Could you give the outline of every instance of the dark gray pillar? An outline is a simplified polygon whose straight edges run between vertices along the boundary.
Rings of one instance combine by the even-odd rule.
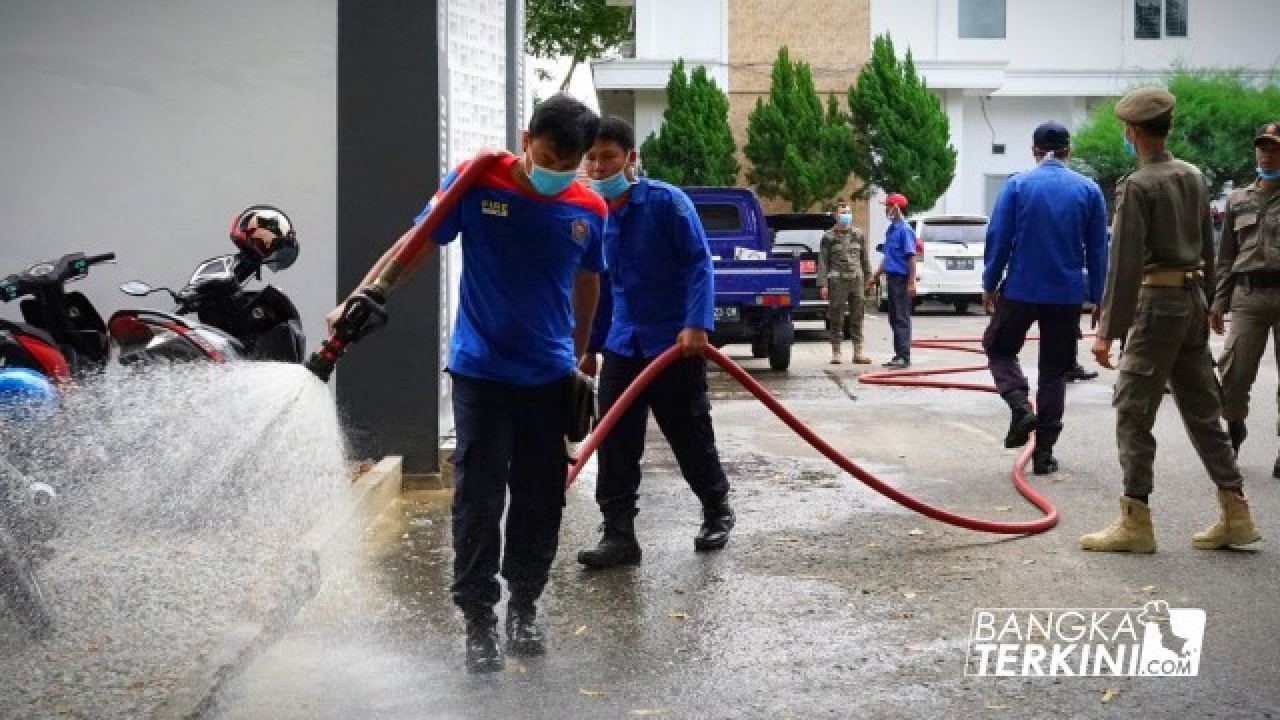
[[[524,0],[507,0],[507,75],[506,79],[507,95],[507,150],[520,155],[520,139],[524,124],[525,70],[524,37],[525,31],[524,27],[525,5]]]
[[[338,180],[337,203],[338,299],[345,298],[388,247],[407,229],[440,182],[443,156],[441,111],[447,103],[447,4],[417,0],[338,0]],[[413,278],[393,292],[389,304],[391,320],[387,327],[353,347],[339,365],[336,378],[339,407],[354,451],[361,457],[403,454],[407,473],[438,471],[438,388],[441,369],[437,351],[440,322],[439,264],[434,258],[423,264]]]

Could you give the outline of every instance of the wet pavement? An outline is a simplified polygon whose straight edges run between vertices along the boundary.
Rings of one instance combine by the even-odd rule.
[[[1120,492],[1109,395],[1114,373],[1069,386],[1067,426],[1057,452],[1063,472],[1034,482],[1063,513],[1059,527],[1032,538],[1001,538],[945,526],[901,509],[825,462],[721,373],[712,375],[715,421],[739,519],[728,548],[706,556],[692,552],[700,513],[659,433],[651,426],[638,528],[646,556],[640,567],[593,573],[579,569],[573,555],[597,539],[592,477],[586,475],[570,492],[558,559],[541,610],[550,650],[545,658],[509,661],[506,673],[471,677],[463,671],[461,619],[449,602],[448,494],[412,492],[367,535],[365,560],[355,571],[331,579],[288,631],[227,686],[211,715],[218,718],[668,718],[1173,717],[1280,717],[1280,688],[1274,680],[1280,642],[1274,629],[1280,586],[1275,547],[1280,540],[1280,481],[1269,477],[1275,453],[1275,368],[1264,362],[1242,462],[1253,511],[1267,541],[1248,551],[1206,553],[1190,548],[1189,535],[1216,518],[1213,489],[1196,460],[1171,401],[1159,413],[1157,487],[1152,503],[1160,549],[1156,556],[1087,555],[1076,549],[1078,536],[1112,522]],[[962,513],[1008,520],[1036,517],[1008,480],[1014,453],[1001,447],[1008,412],[992,394],[863,386],[855,381],[864,366],[826,365],[828,349],[818,333],[805,333],[789,374],[774,374],[739,345],[728,351],[836,447],[906,492]],[[1141,678],[991,678],[964,675],[972,611],[1000,607],[1129,608],[1154,599],[1207,611],[1199,677]],[[980,334],[984,317],[926,313],[916,319],[916,338]],[[980,357],[943,351],[917,350],[915,366],[969,364]],[[887,359],[888,330],[882,317],[868,319],[869,349],[877,360]]]

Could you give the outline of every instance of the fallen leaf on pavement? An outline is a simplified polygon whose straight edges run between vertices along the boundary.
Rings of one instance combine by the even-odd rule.
[[[918,528],[914,528],[909,531],[908,535],[913,536],[922,536],[926,533],[924,531]]]
[[[903,593],[905,598],[909,599],[913,599],[918,595],[914,592],[909,592],[909,591]]]
[[[640,709],[633,709],[630,714],[637,716],[653,716],[666,715],[671,711],[667,708],[644,708]]]
[[[1119,691],[1116,687],[1106,687],[1100,701],[1105,704],[1110,703],[1115,698]]]
[[[583,688],[580,688],[579,693],[584,696],[589,697],[601,697],[607,695],[607,691]]]
[[[676,620],[687,620],[689,616],[685,613],[681,612],[670,612],[669,615],[670,618]]]
[[[998,512],[1009,512],[1012,510],[1012,506],[1002,505],[1000,506],[996,506],[995,509]]]
[[[588,586],[586,590],[587,594],[596,594],[600,591],[596,586]]]
[[[587,631],[588,627],[587,625],[581,625],[576,629],[574,634],[579,636],[583,634]]]
[[[1154,593],[1156,590],[1156,586],[1153,585],[1143,586],[1142,591],[1146,593]]]
[[[985,707],[990,710],[1001,710],[1008,709],[1011,707],[1007,705],[991,704],[987,704]]]

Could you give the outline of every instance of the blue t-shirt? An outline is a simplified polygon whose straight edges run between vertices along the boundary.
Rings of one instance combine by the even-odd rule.
[[[897,219],[889,227],[886,232],[886,239],[882,248],[883,262],[883,269],[886,274],[907,276],[910,270],[910,257],[916,254],[916,238],[909,225],[903,219]]]
[[[604,244],[611,289],[610,326],[603,344],[608,351],[627,356],[654,357],[672,346],[684,328],[714,329],[713,264],[705,231],[690,199],[682,190],[667,183],[647,178],[641,178],[632,186],[626,203],[611,209]]]
[[[986,235],[983,283],[985,292],[995,292],[999,286],[1002,295],[1021,302],[1055,304],[1099,303],[1105,282],[1108,247],[1106,205],[1101,191],[1095,182],[1067,168],[1060,160],[1048,159],[1032,170],[1012,176],[1006,182],[997,200]],[[1089,282],[1086,288],[1083,271],[1087,266]]]
[[[438,245],[446,245],[461,235],[463,261],[459,305],[448,362],[450,373],[524,386],[544,384],[568,375],[576,365],[572,334],[574,326],[572,291],[578,269],[599,273],[604,269],[603,236],[608,211],[602,198],[576,181],[556,196],[545,197],[521,188],[512,178],[512,168],[520,159],[509,153],[497,162],[469,189],[431,237]],[[466,163],[447,175],[441,190],[450,187]],[[430,202],[414,222],[420,222],[431,206]]]

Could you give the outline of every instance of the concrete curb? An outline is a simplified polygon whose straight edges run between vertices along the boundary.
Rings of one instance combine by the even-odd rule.
[[[151,716],[157,720],[195,720],[213,709],[218,692],[276,638],[319,590],[324,580],[335,569],[325,559],[330,556],[322,550],[331,546],[339,528],[353,524],[362,529],[370,527],[400,496],[403,481],[402,458],[394,456],[385,458],[352,485],[353,502],[350,512],[323,523],[303,537],[298,551],[281,576],[279,585],[251,609],[254,620],[246,620],[230,628],[222,642],[200,658],[198,667],[177,683],[177,688]]]

